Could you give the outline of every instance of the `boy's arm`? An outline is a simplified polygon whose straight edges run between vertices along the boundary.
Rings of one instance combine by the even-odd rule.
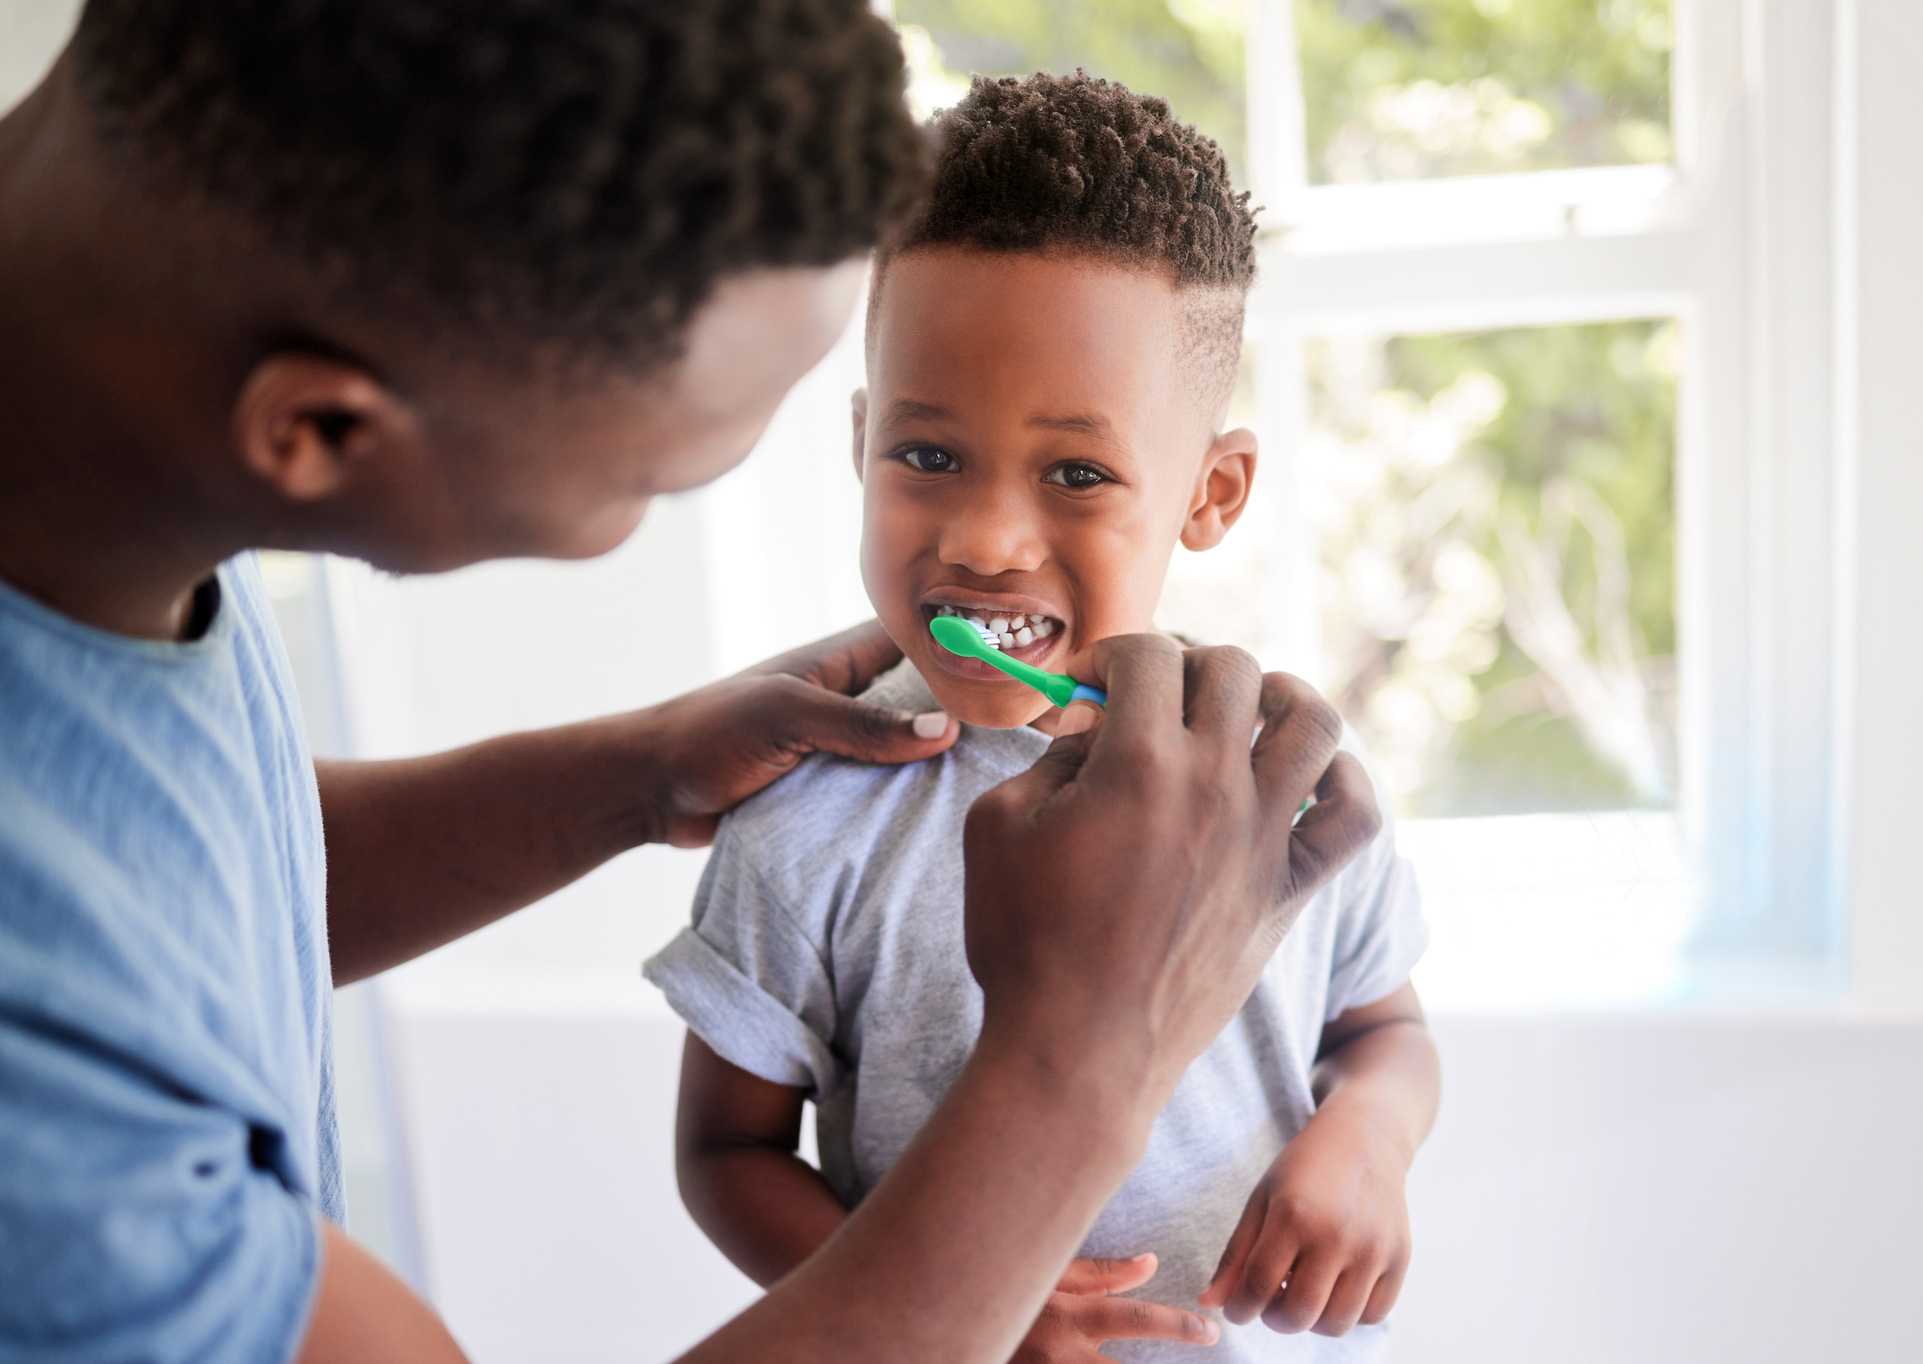
[[[1413,984],[1405,982],[1397,991],[1374,1003],[1347,1010],[1325,1026],[1312,1079],[1318,1118],[1332,1111],[1370,1122],[1407,1154],[1410,1161],[1432,1128],[1440,1101],[1440,1062]]]
[[[1231,1321],[1247,1322],[1259,1314],[1275,1330],[1341,1336],[1357,1324],[1373,1324],[1385,1318],[1399,1293],[1411,1250],[1404,1186],[1414,1155],[1433,1124],[1439,1101],[1441,1067],[1413,986],[1407,983],[1380,1001],[1343,1012],[1325,1027],[1312,1082],[1317,1111],[1285,1148],[1251,1196],[1211,1283],[1199,1299],[1203,1306],[1222,1306]]]
[[[740,1270],[766,1289],[819,1248],[848,1216],[846,1210],[819,1172],[796,1155],[804,1104],[804,1090],[769,1082],[721,1058],[698,1035],[689,1032],[684,1050],[676,1125],[676,1172],[682,1198],[694,1220]]]

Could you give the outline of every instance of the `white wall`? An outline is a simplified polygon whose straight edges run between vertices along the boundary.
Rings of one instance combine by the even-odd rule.
[[[1923,589],[1918,532],[1923,523],[1923,405],[1918,402],[1918,371],[1923,362],[1923,164],[1917,149],[1923,130],[1923,6],[1912,0],[1853,0],[1844,13],[1854,24],[1860,77],[1853,109],[1860,139],[1858,157],[1850,168],[1860,183],[1860,199],[1844,220],[1855,245],[1853,307],[1845,310],[1846,362],[1855,362],[1854,409],[1844,420],[1859,440],[1856,484],[1842,541],[1854,572],[1855,606],[1850,622],[1853,689],[1850,801],[1847,817],[1854,976],[1852,1002],[1876,1015],[1923,1016],[1923,895],[1918,888],[1916,827],[1923,808],[1916,783],[1923,768]]]

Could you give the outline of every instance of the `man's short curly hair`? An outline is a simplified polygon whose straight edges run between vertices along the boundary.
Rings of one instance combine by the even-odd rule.
[[[889,255],[926,247],[959,246],[993,252],[1063,252],[1098,256],[1167,275],[1186,298],[1184,346],[1200,363],[1218,412],[1234,386],[1246,296],[1256,276],[1255,219],[1248,193],[1235,190],[1218,144],[1177,118],[1166,101],[1078,71],[1065,77],[1040,72],[1025,78],[974,78],[966,97],[933,121],[937,152],[932,188],[924,215]]]
[[[887,241],[911,219],[926,183],[926,139],[905,109],[903,63],[895,35],[859,0],[176,0],[88,0],[75,43],[78,76],[109,152],[163,192],[196,194],[242,213],[268,237],[343,281],[363,307],[418,311],[506,351],[542,340],[630,365],[651,366],[675,354],[689,320],[723,277],[757,267],[832,265]]]

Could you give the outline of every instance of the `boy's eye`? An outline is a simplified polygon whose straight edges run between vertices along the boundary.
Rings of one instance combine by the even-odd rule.
[[[930,473],[950,473],[956,466],[956,459],[949,452],[933,447],[911,447],[901,452],[899,458],[910,467],[918,471]]]
[[[1088,489],[1108,481],[1107,475],[1095,467],[1084,464],[1065,464],[1050,470],[1044,476],[1044,481],[1074,489]]]

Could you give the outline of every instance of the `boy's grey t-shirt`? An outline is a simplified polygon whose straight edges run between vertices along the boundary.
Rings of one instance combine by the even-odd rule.
[[[1000,731],[967,727],[950,752],[914,765],[881,767],[818,754],[724,820],[697,895],[692,924],[644,967],[683,1018],[721,1057],[771,1082],[809,1089],[816,1099],[822,1172],[852,1208],[903,1153],[970,1056],[981,1023],[981,998],[964,954],[962,830],[967,809],[982,792],[1030,767],[1050,741],[1034,729]],[[1212,1274],[1251,1191],[1282,1148],[1314,1112],[1310,1075],[1325,1020],[1390,994],[1406,980],[1428,939],[1412,875],[1384,833],[1305,908],[1240,1014],[1189,1069],[1153,1130],[1142,1162],[1095,1222],[1082,1255],[1158,1254],[1160,1272],[1137,1296],[1190,1308]],[[1362,1328],[1343,1339],[1287,1335],[1224,1323],[1223,1341],[1209,1351],[1150,1342],[1115,1342],[1104,1351],[1118,1360],[1367,1360],[1385,1344],[1383,1328]],[[905,662],[871,687],[869,698],[906,709],[935,708],[923,681]]]

